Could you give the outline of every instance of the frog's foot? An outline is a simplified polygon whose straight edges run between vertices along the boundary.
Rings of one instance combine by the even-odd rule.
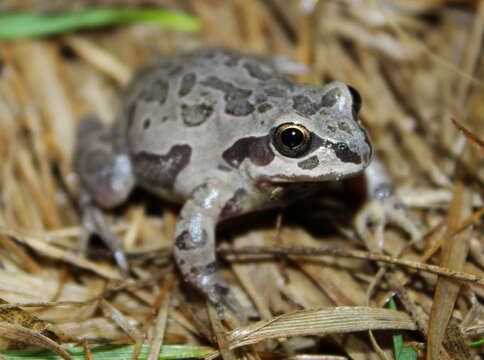
[[[128,265],[122,249],[122,243],[119,237],[113,233],[105,221],[104,216],[98,205],[104,208],[112,208],[124,202],[134,186],[135,181],[132,172],[130,159],[126,154],[118,153],[114,147],[112,139],[113,135],[96,116],[90,115],[81,121],[78,130],[75,163],[75,167],[80,179],[79,203],[83,216],[83,227],[79,243],[79,252],[86,256],[89,238],[93,234],[97,234],[113,253],[117,263],[125,275],[128,273]]]
[[[418,242],[423,236],[421,221],[414,212],[409,209],[404,205],[399,197],[394,194],[388,194],[385,196],[377,197],[368,201],[357,214],[355,218],[355,229],[361,238],[369,241],[369,247],[374,250],[383,248],[383,230],[387,224],[391,224],[397,226],[409,234],[413,241]]]
[[[80,238],[78,246],[78,251],[81,256],[86,256],[90,237],[95,234],[99,236],[106,246],[110,249],[117,264],[121,270],[124,276],[128,276],[129,272],[129,266],[126,257],[122,248],[122,239],[112,231],[106,222],[104,215],[101,210],[92,204],[83,204],[82,207],[83,216],[82,221],[82,226]]]
[[[422,237],[423,232],[421,222],[417,215],[405,206],[401,200],[395,193],[392,180],[385,166],[378,156],[374,156],[373,160],[367,168],[364,173],[366,181],[368,201],[358,213],[355,219],[355,228],[360,237],[366,241],[369,249],[377,252],[383,248],[383,230],[387,224],[393,224],[400,228],[409,234],[414,242],[418,242]]]
[[[224,305],[240,320],[242,320],[241,310],[241,306],[230,290],[230,287],[218,272],[211,275],[203,275],[197,279],[198,288],[206,295],[208,299],[215,307],[219,317],[223,319],[225,315],[224,310]]]

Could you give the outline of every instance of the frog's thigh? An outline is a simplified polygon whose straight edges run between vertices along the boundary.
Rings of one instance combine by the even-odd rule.
[[[133,188],[135,183],[130,159],[127,154],[120,154],[115,152],[113,147],[109,129],[105,128],[96,117],[90,116],[82,121],[78,131],[78,143],[76,151],[76,162],[75,166],[81,181],[81,185],[90,195],[95,203],[105,208],[110,208],[116,206],[125,201]]]

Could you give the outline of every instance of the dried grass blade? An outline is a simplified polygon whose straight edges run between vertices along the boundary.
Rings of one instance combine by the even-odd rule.
[[[25,182],[34,201],[39,208],[43,219],[49,228],[53,228],[60,227],[61,222],[60,215],[57,211],[57,208],[52,206],[49,202],[49,199],[45,196],[44,192],[39,183],[39,172],[35,169],[32,157],[26,149],[21,149],[16,152],[16,169],[19,173],[23,181]]]
[[[336,307],[332,308],[316,309],[297,311],[279,316],[267,321],[261,321],[233,331],[228,336],[229,344],[231,349],[246,345],[257,343],[264,340],[282,337],[312,335],[320,335],[332,333],[343,333],[368,330],[397,329],[402,329],[413,330],[417,328],[414,323],[407,314],[386,309],[382,309],[367,307]]]
[[[82,343],[83,349],[84,347],[85,356],[86,360],[93,360],[92,355],[92,353],[89,347],[89,345],[86,339],[83,339]]]
[[[60,342],[67,342],[74,341],[76,340],[67,335],[50,323],[40,319],[19,307],[11,304],[0,298],[0,321],[10,323],[26,329],[30,330],[43,336],[49,337],[51,339]]]
[[[65,350],[52,340],[45,336],[33,330],[27,329],[15,324],[12,324],[4,322],[0,322],[0,336],[11,340],[24,342],[30,344],[36,345],[49,350],[57,354],[63,358],[67,360],[71,360],[72,358]]]
[[[52,259],[64,261],[94,272],[95,273],[105,278],[110,279],[118,280],[121,278],[119,270],[105,264],[101,265],[76,254],[68,250],[60,249],[32,236],[22,234],[14,230],[0,226],[0,234],[13,237],[20,242],[25,244],[41,255]]]
[[[167,324],[168,314],[169,307],[171,299],[171,293],[167,293],[164,298],[160,307],[156,321],[154,329],[154,334],[150,346],[150,351],[148,355],[147,360],[154,360],[158,359],[158,355],[162,346],[165,332]]]
[[[480,287],[484,287],[484,278],[480,276],[462,271],[450,270],[448,268],[389,256],[377,253],[368,252],[357,250],[345,250],[340,248],[326,247],[300,247],[296,246],[288,247],[273,246],[269,247],[259,246],[249,246],[241,249],[224,249],[218,250],[218,254],[245,255],[254,255],[258,256],[267,254],[287,256],[293,256],[291,255],[314,257],[325,255],[374,261],[396,265],[419,271],[424,271],[457,281],[464,281]]]
[[[208,313],[217,342],[219,347],[219,351],[222,356],[224,360],[237,360],[237,356],[234,353],[230,348],[229,339],[226,333],[226,329],[223,325],[215,308],[212,304],[207,302]]]
[[[134,342],[138,342],[138,341],[142,336],[138,329],[132,326],[123,314],[107,301],[105,299],[101,299],[100,306],[103,312],[104,316],[105,316],[115,322]]]
[[[484,2],[480,1],[478,6],[476,15],[474,19],[472,29],[467,41],[463,55],[463,61],[460,63],[462,70],[469,74],[474,74],[480,57],[481,57],[481,50],[484,33]],[[466,78],[460,77],[456,87],[456,109],[465,106],[465,101],[470,85],[470,80]]]
[[[132,72],[130,68],[124,64],[108,51],[98,46],[93,42],[79,36],[71,35],[64,36],[64,40],[71,48],[91,65],[109,76],[122,86],[126,86],[131,78]]]
[[[41,271],[41,267],[25,250],[25,249],[13,241],[10,237],[4,236],[0,236],[0,244],[6,248],[10,254],[18,258],[19,263],[28,271],[32,273],[36,273]]]
[[[444,346],[447,350],[454,360],[464,360],[473,359],[469,346],[467,345],[467,341],[458,326],[451,325],[447,328],[444,341]]]
[[[69,174],[72,156],[72,152],[74,148],[76,115],[72,106],[72,98],[65,82],[59,65],[60,61],[59,54],[56,47],[44,42],[34,41],[25,41],[12,46],[15,58],[18,63],[27,84],[31,91],[32,95],[36,99],[42,114],[48,126],[48,132],[45,134],[50,137],[51,144],[57,154],[64,177]]]
[[[479,151],[484,154],[484,140],[481,139],[474,134],[466,128],[460,123],[456,120],[452,118],[452,121],[457,128],[461,131],[462,131],[465,136],[470,143]]]
[[[439,278],[435,292],[429,324],[429,329],[427,349],[427,357],[430,359],[439,359],[441,355],[441,346],[455,302],[461,285],[443,278]],[[441,266],[449,268],[451,270],[461,270],[465,262],[467,256],[469,245],[468,240],[469,236],[464,233],[462,234],[448,237],[446,242],[442,245],[442,255]],[[456,185],[454,191],[454,196],[448,216],[448,231],[451,233],[455,231],[462,216],[469,216],[465,211],[470,212],[471,196],[470,191],[465,189],[463,184],[460,180]]]

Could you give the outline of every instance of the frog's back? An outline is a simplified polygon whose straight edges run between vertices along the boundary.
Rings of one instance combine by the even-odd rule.
[[[162,58],[137,72],[131,85],[125,93],[123,104],[123,114],[117,126],[117,131],[125,134],[133,161],[136,175],[140,182],[179,193],[183,197],[203,182],[203,175],[211,176],[227,167],[221,154],[241,138],[266,135],[276,114],[284,110],[286,94],[295,85],[276,72],[265,62],[254,57],[223,50],[200,50],[195,52]],[[178,176],[183,176],[184,181],[174,181]]]

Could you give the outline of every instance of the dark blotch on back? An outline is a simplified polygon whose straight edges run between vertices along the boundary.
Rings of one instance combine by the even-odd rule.
[[[285,90],[281,88],[275,87],[272,87],[264,89],[264,91],[267,96],[274,97],[285,97],[287,94]]]
[[[251,137],[243,138],[237,141],[229,148],[223,152],[222,157],[229,165],[235,168],[238,168],[245,158],[249,158],[254,165],[263,166],[268,164],[274,159],[274,154],[270,147],[270,135],[259,137]]]
[[[341,91],[339,88],[335,88],[330,90],[322,97],[321,104],[324,107],[332,107],[342,95]]]
[[[251,62],[245,62],[243,66],[248,72],[249,75],[254,78],[258,80],[264,81],[269,79],[273,77],[273,73],[265,71],[258,65]]]
[[[140,94],[140,98],[147,102],[158,101],[160,105],[163,105],[166,101],[168,93],[169,87],[168,83],[162,80],[158,79],[150,83],[148,87],[143,90]]]
[[[259,104],[263,103],[267,101],[267,96],[263,94],[259,94],[254,97],[255,104]]]
[[[208,119],[209,119],[213,112],[213,106],[203,103],[199,104],[192,105],[182,104],[181,107],[181,113],[184,123],[188,126],[195,126],[199,125],[203,123]]]
[[[197,240],[199,241],[194,241],[194,240],[190,233],[186,230],[176,237],[174,244],[178,249],[183,250],[189,250],[203,247],[207,242],[208,240],[208,236],[206,231],[202,229],[201,237],[202,238]]]
[[[305,170],[310,170],[315,168],[319,165],[319,161],[317,156],[315,155],[303,161],[297,163],[298,167]]]
[[[230,53],[226,53],[227,59],[225,62],[225,65],[229,67],[235,67],[238,63],[240,59],[240,57]]]
[[[185,75],[184,75],[182,79],[181,84],[179,91],[179,96],[183,97],[189,93],[190,93],[196,82],[196,74],[194,73],[189,73]]]
[[[313,115],[316,113],[319,108],[319,106],[311,101],[309,98],[303,95],[298,95],[293,97],[293,108],[298,112],[304,115],[309,115],[307,116]]]
[[[225,111],[228,114],[235,116],[244,116],[248,115],[254,111],[255,109],[254,105],[249,102],[248,99],[252,93],[251,90],[239,88],[228,82],[226,82],[214,76],[210,76],[201,83],[206,86],[216,89],[225,93],[224,98],[226,102]]]
[[[161,155],[143,152],[133,155],[134,171],[135,175],[138,180],[147,184],[161,186],[168,189],[172,189],[177,176],[182,169],[189,163],[192,149],[189,145],[174,145],[166,155]]]

